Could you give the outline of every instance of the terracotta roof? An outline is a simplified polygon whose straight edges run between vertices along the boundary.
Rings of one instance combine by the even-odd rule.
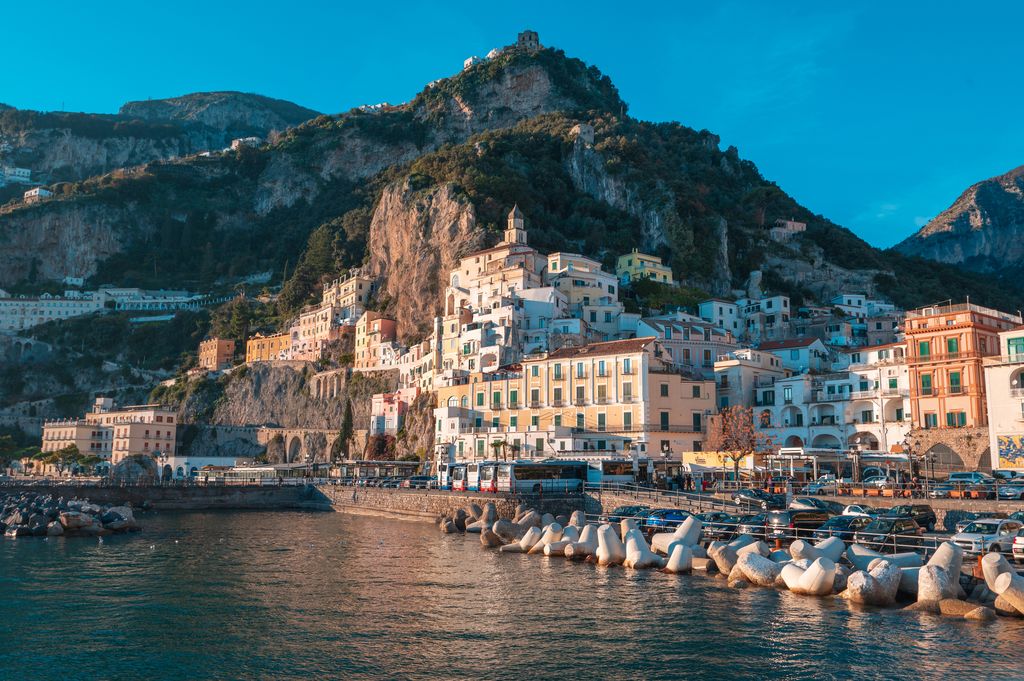
[[[807,347],[816,342],[821,342],[819,338],[813,337],[801,338],[778,341],[762,342],[757,349],[764,351],[768,351],[780,349],[785,349]]]
[[[657,340],[655,336],[594,343],[583,346],[575,347],[564,347],[548,354],[547,359],[571,359],[590,356],[634,353],[642,351],[652,342]]]

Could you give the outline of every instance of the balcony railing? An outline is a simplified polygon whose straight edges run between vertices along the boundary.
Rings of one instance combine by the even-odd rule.
[[[587,403],[585,399],[581,398],[576,398],[574,401],[575,406],[585,406]]]
[[[502,409],[503,407],[501,403],[494,402],[496,403],[492,403],[490,409],[494,411],[497,411]]]
[[[980,360],[983,356],[979,351],[962,351],[964,352],[943,353],[918,356],[911,356],[907,358],[908,364],[923,364],[937,362],[964,361],[965,360]]]
[[[555,399],[551,403],[553,407],[560,407],[564,406],[564,404],[563,400],[559,399]]]
[[[551,379],[553,381],[561,381],[565,380],[565,375],[563,374],[560,375],[552,374]]]
[[[1024,398],[1024,388],[1011,388],[1010,393],[1011,397],[1016,398]]]
[[[631,375],[635,374],[635,368],[631,367],[623,367],[620,372],[621,374],[626,375]]]
[[[541,405],[540,401],[535,400],[530,402],[530,408],[531,408],[535,409],[540,407]]]

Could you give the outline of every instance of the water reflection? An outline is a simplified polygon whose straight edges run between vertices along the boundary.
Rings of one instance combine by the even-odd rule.
[[[14,633],[0,650],[0,678],[167,678],[438,678],[449,679],[567,677],[658,678],[941,678],[953,667],[959,676],[1020,676],[1024,622],[1005,620],[983,625],[887,610],[851,609],[844,603],[761,589],[733,590],[719,580],[599,567],[552,558],[483,551],[475,537],[440,535],[432,525],[334,514],[276,513],[208,513],[152,516],[141,535],[112,538],[102,545],[84,540],[0,542],[0,617]]]

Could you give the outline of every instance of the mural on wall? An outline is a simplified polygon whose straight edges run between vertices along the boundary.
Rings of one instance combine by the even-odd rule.
[[[1020,435],[1014,435],[1010,436],[998,435],[997,440],[999,455],[999,468],[1024,468],[1024,436]]]

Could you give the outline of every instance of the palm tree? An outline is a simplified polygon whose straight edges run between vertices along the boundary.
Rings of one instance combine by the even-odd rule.
[[[494,457],[497,461],[499,450],[501,450],[502,460],[505,460],[505,451],[508,444],[503,440],[493,441],[490,446],[494,449]]]

